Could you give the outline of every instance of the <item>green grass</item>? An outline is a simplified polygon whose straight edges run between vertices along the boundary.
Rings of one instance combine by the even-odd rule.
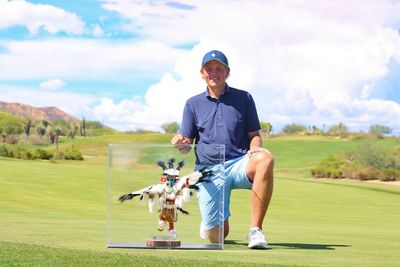
[[[400,261],[400,232],[398,227],[400,220],[400,187],[339,180],[318,180],[310,177],[309,169],[327,155],[342,152],[356,147],[361,141],[344,141],[324,138],[315,140],[305,138],[275,139],[268,140],[265,145],[276,157],[275,190],[268,214],[264,224],[271,248],[264,251],[247,250],[246,237],[249,221],[249,195],[247,190],[237,190],[233,192],[231,203],[232,216],[230,220],[231,232],[226,241],[224,251],[152,250],[122,249],[106,249],[106,218],[107,142],[127,142],[168,143],[170,136],[153,134],[138,135],[115,135],[67,140],[62,145],[69,146],[73,144],[87,155],[92,156],[81,162],[61,161],[54,163],[46,161],[31,161],[0,158],[0,266],[212,266],[397,266]],[[393,147],[398,143],[395,139],[376,140],[381,146]]]

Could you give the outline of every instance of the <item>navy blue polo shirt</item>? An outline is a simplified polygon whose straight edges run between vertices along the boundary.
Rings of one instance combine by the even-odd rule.
[[[246,91],[233,88],[227,85],[219,99],[212,98],[209,94],[208,90],[187,100],[184,110],[181,128],[181,134],[186,137],[195,139],[195,144],[225,144],[225,160],[227,160],[244,155],[248,150],[250,142],[248,135],[249,132],[260,130],[260,125],[254,101],[251,95]],[[212,151],[198,150],[202,147],[198,145],[196,153],[197,158],[196,163],[209,163],[214,161],[213,158],[216,157]]]

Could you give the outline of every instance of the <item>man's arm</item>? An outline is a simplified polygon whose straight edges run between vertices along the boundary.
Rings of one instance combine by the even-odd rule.
[[[248,135],[250,142],[249,150],[247,151],[247,155],[250,157],[254,154],[261,151],[267,151],[266,149],[262,147],[262,139],[259,131],[252,131],[254,132],[249,132]]]
[[[190,143],[191,144],[192,144],[194,139],[192,138],[184,137],[184,136],[180,134],[176,134],[171,140],[171,144],[175,145],[175,149],[176,147],[178,149],[180,153],[184,154],[188,153],[191,149]]]
[[[250,142],[250,149],[256,148],[258,147],[262,147],[262,141],[261,136],[259,131],[257,130],[258,131],[249,132],[248,135]]]

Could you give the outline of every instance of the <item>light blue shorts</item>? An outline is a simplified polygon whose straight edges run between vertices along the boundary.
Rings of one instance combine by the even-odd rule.
[[[204,228],[207,230],[212,228],[229,218],[230,214],[230,198],[232,189],[252,189],[252,184],[248,178],[246,173],[246,169],[249,159],[247,155],[226,161],[223,166],[221,165],[216,165],[206,168],[215,172],[210,181],[198,184],[199,189],[197,193],[198,202]],[[196,169],[197,171],[205,166],[197,165]],[[220,190],[224,187],[224,191]],[[221,195],[223,191],[225,195]]]

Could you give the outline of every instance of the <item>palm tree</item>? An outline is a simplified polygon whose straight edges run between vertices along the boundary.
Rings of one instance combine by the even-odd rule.
[[[24,131],[27,137],[28,136],[30,135],[30,130],[32,126],[32,120],[33,119],[29,118],[25,120]]]
[[[58,151],[59,137],[59,136],[63,134],[62,129],[59,127],[57,125],[54,129],[55,135],[56,151]]]
[[[43,137],[46,133],[46,127],[42,126],[44,125],[39,125],[36,129],[37,134],[41,137]]]

